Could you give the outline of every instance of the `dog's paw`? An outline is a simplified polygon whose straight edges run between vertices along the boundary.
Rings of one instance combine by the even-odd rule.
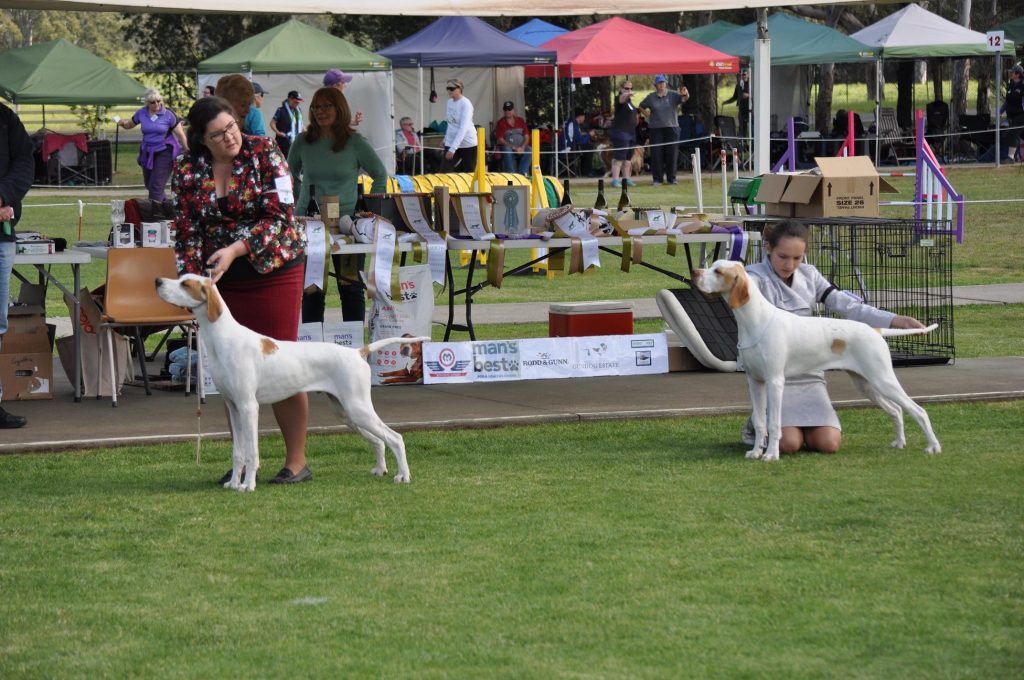
[[[225,489],[236,490],[241,490],[243,486],[241,482],[235,482],[229,481],[223,485]]]
[[[775,462],[779,460],[779,450],[768,452],[767,450],[761,458],[762,461],[767,462]]]
[[[405,473],[400,473],[394,476],[394,483],[411,483],[411,475],[407,470]]]
[[[901,449],[905,448],[905,443],[906,445],[905,439],[901,438],[897,438],[890,443],[890,447],[896,449]]]
[[[760,447],[756,447],[747,451],[745,455],[746,458],[752,460],[756,460],[761,458],[764,450]]]
[[[387,475],[388,471],[386,466],[376,466],[370,470],[370,474],[374,476],[379,477]]]
[[[942,449],[940,444],[936,443],[935,445],[929,446],[925,450],[925,452],[932,455],[941,453]]]

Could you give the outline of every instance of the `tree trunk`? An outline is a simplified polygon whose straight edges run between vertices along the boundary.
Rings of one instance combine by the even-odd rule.
[[[897,65],[897,85],[898,89],[896,110],[897,120],[900,127],[904,129],[909,129],[913,127],[913,109],[914,61],[899,61]]]
[[[931,59],[928,63],[928,70],[932,77],[933,95],[933,101],[944,101],[943,91],[944,87],[943,78],[944,72],[942,59]]]
[[[967,88],[970,71],[970,59],[959,59],[953,61],[950,103],[950,121],[955,130],[959,124],[959,117],[967,113]],[[959,0],[959,23],[966,28],[970,28],[970,17],[972,0]]]
[[[827,137],[831,128],[832,114],[832,108],[835,68],[834,63],[825,63],[820,65],[818,84],[818,93],[815,105],[815,129]],[[826,10],[826,22],[829,27],[834,29],[844,11],[841,7],[829,6]]]
[[[991,89],[993,85],[993,72],[996,66],[984,58],[979,64],[978,85],[976,104],[977,114],[982,115],[987,114],[992,115],[990,101]],[[986,9],[988,25],[995,26],[998,21],[998,0],[992,0]],[[998,120],[997,111],[993,119]]]
[[[692,79],[692,87],[688,81],[687,86],[691,94],[691,98],[686,107],[687,111],[696,115],[697,119],[703,123],[706,131],[711,129],[714,118],[717,114],[717,75],[694,75]],[[712,20],[712,13],[708,11],[697,12],[697,26],[709,25]]]

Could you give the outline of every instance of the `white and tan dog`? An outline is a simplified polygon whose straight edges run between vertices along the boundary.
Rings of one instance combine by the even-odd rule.
[[[235,321],[210,278],[187,274],[178,279],[156,278],[156,291],[165,301],[194,311],[215,384],[226,402],[233,436],[232,475],[224,487],[242,491],[254,491],[256,471],[259,467],[258,436],[258,404],[275,403],[301,392],[325,392],[335,413],[373,445],[377,463],[370,473],[380,477],[386,474],[385,445],[394,455],[399,469],[394,482],[407,483],[411,481],[403,438],[378,417],[371,403],[370,368],[365,359],[368,354],[390,344],[419,342],[430,338],[392,338],[374,342],[358,351],[330,343],[300,343],[274,340],[251,331]]]
[[[933,431],[926,411],[912,400],[901,387],[892,368],[890,350],[883,337],[928,333],[938,325],[916,330],[874,329],[861,322],[837,319],[799,316],[777,308],[763,297],[756,282],[749,278],[742,264],[720,259],[707,269],[694,271],[694,284],[705,294],[725,295],[737,321],[739,354],[748,379],[756,444],[746,457],[771,461],[778,461],[782,395],[786,378],[820,370],[837,369],[846,370],[860,391],[889,415],[896,429],[896,438],[890,445],[895,448],[904,448],[905,438],[902,409],[906,409],[921,427],[927,439],[926,453],[940,453],[941,447]]]

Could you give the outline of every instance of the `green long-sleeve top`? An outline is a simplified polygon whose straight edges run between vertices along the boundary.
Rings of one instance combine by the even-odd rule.
[[[311,144],[305,141],[305,135],[297,136],[290,149],[287,160],[293,179],[296,197],[295,210],[296,215],[305,215],[309,199],[308,185],[315,184],[318,202],[326,195],[338,196],[340,215],[353,214],[357,200],[357,181],[361,167],[373,180],[371,193],[384,193],[387,189],[387,172],[383,164],[368,141],[358,133],[353,133],[343,150],[336,152],[331,150],[332,141],[323,138]]]

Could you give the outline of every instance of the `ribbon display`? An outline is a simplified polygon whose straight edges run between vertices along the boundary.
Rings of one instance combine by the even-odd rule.
[[[432,282],[440,285],[444,285],[446,254],[446,244],[443,238],[431,229],[423,210],[423,202],[419,196],[409,195],[399,195],[397,203],[399,210],[404,220],[416,234],[427,243],[427,262],[430,267]]]
[[[572,254],[570,261],[570,274],[584,271],[593,266],[600,267],[599,246],[597,239],[590,231],[588,218],[582,213],[571,211],[555,220],[557,227],[567,236],[574,240],[571,246]],[[579,253],[579,259],[578,266],[574,267],[577,249]]]
[[[325,274],[326,252],[327,248],[324,222],[310,219],[305,219],[305,229],[307,240],[305,276],[303,285],[304,289],[315,287],[323,291]]]
[[[487,267],[487,277],[488,283],[496,288],[500,289],[502,285],[503,280],[505,257],[505,250],[504,243],[499,240],[491,240],[490,247],[488,252]]]

